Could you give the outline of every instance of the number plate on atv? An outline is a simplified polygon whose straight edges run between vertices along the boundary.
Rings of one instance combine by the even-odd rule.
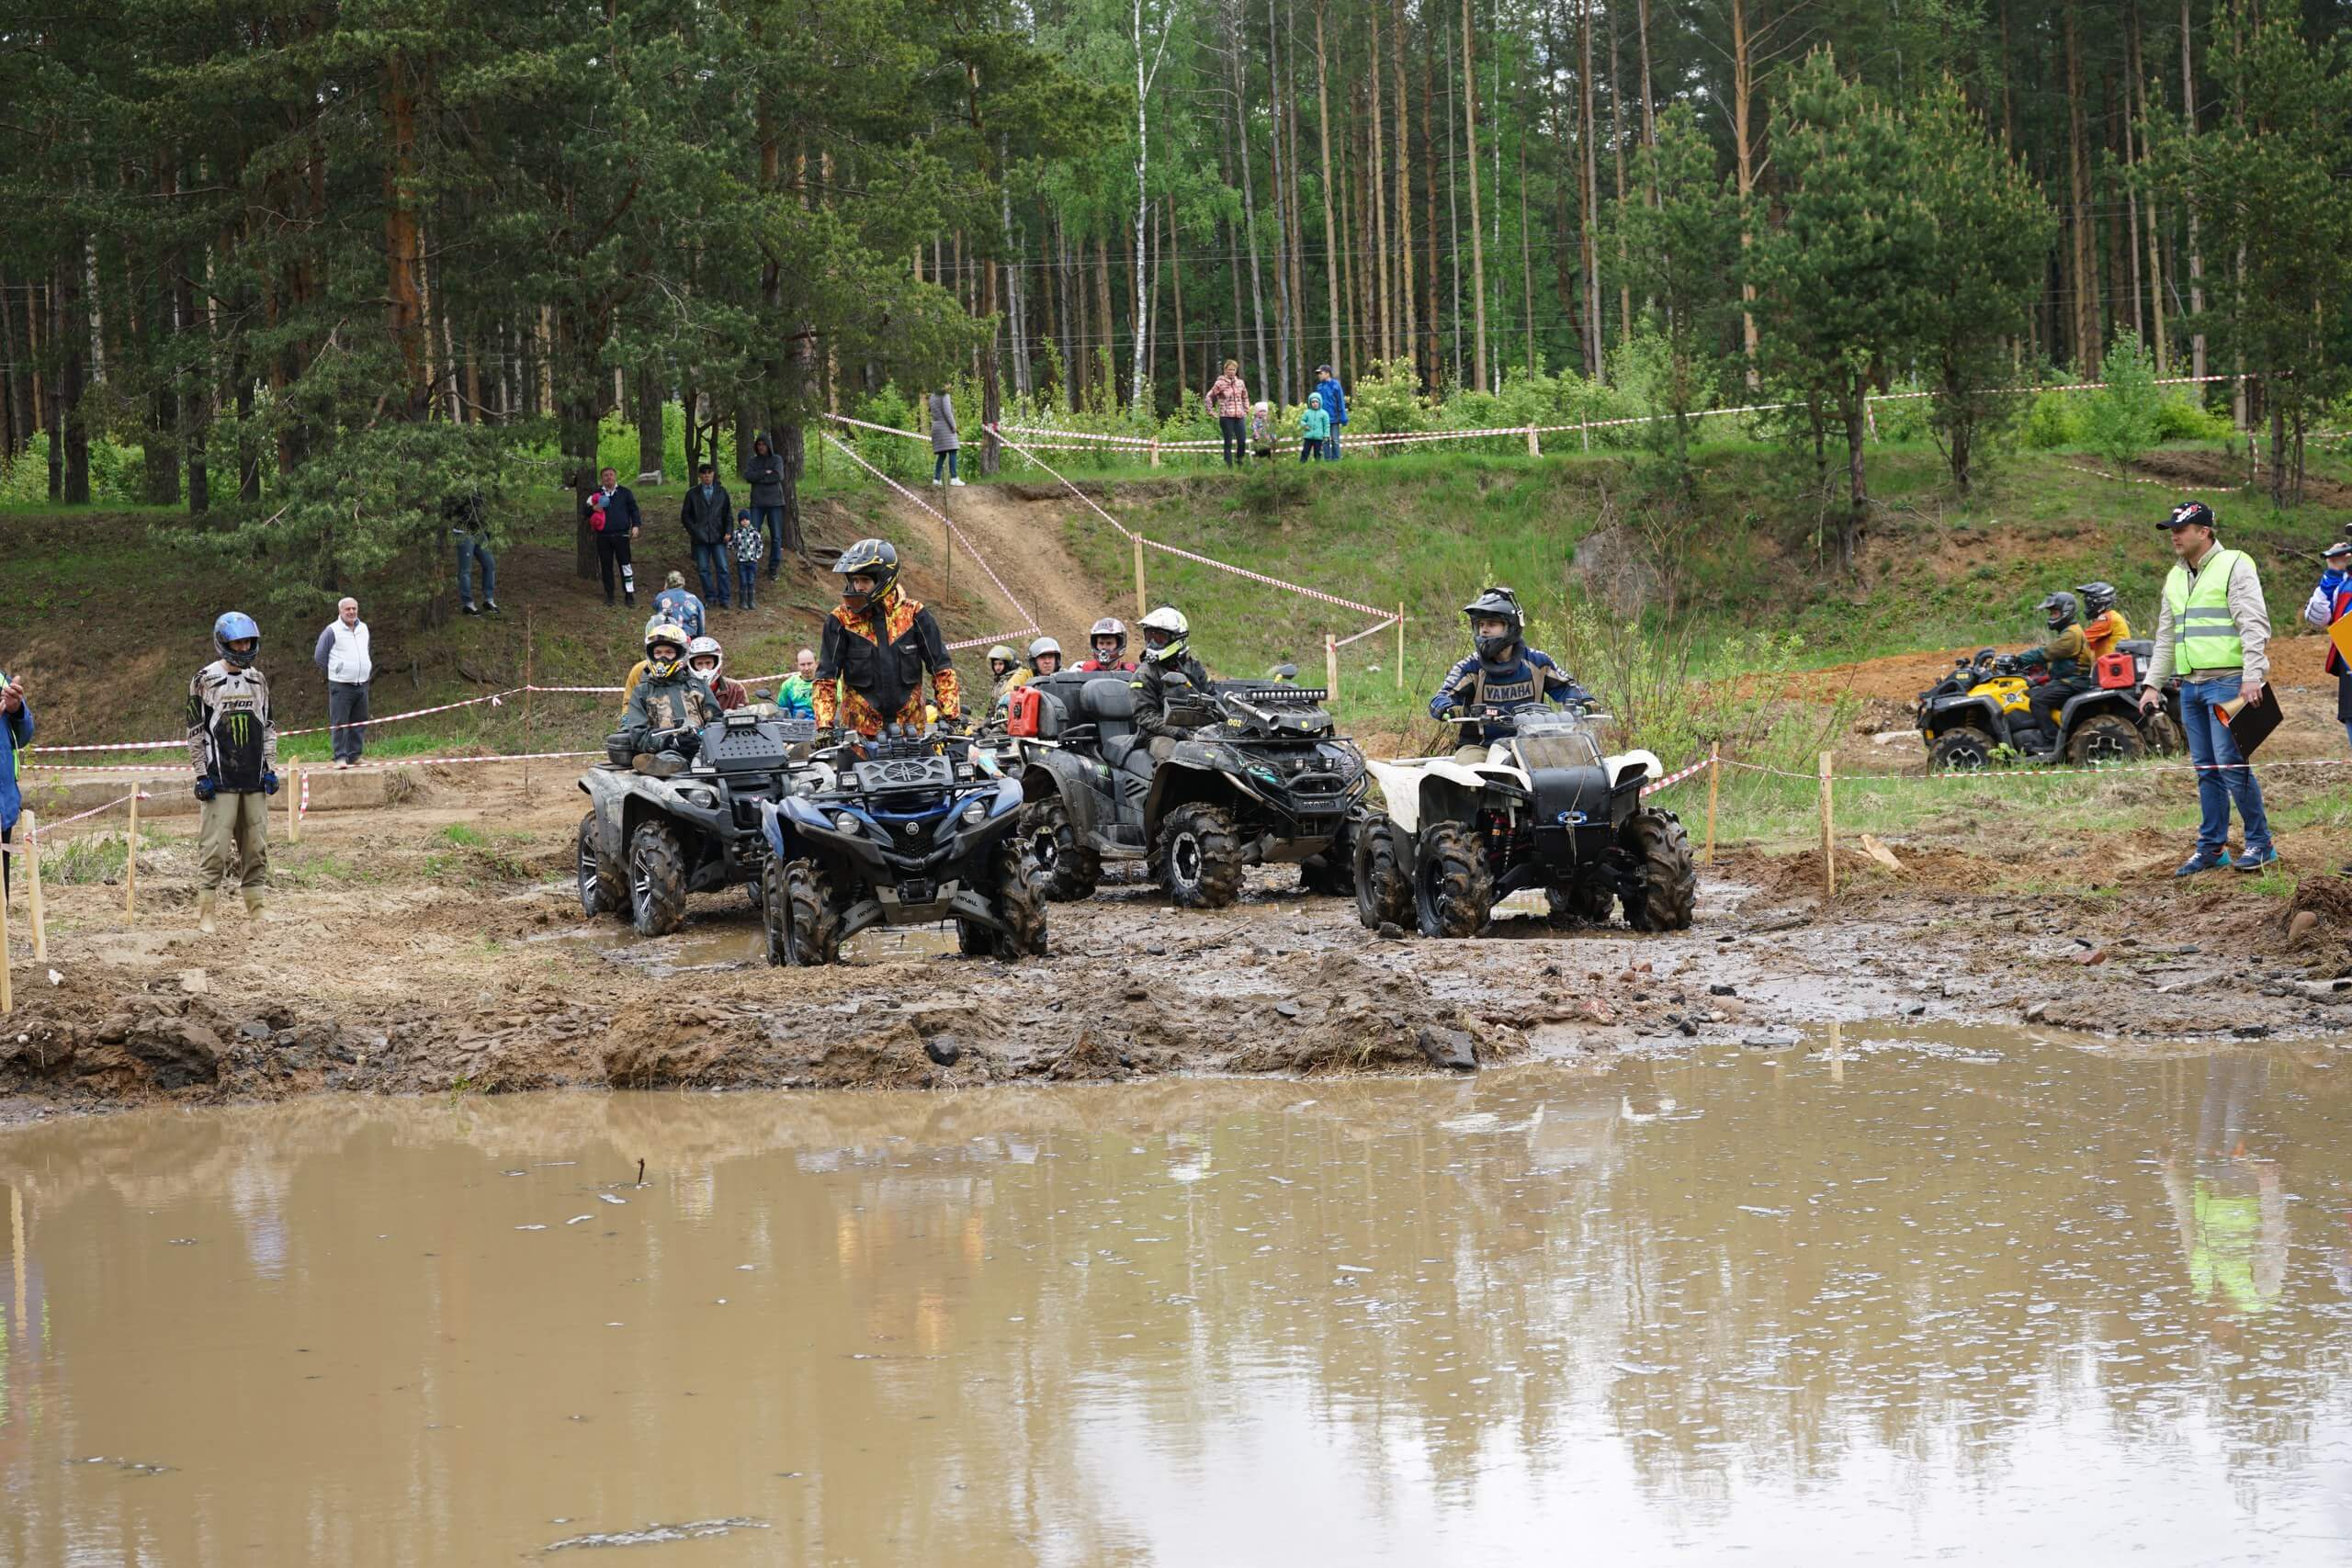
[[[946,756],[935,754],[927,756],[893,758],[857,763],[855,771],[860,789],[869,793],[949,787],[955,783],[955,765]]]

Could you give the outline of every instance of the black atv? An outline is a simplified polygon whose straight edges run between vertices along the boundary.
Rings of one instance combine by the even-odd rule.
[[[1237,900],[1246,866],[1298,863],[1306,889],[1343,897],[1352,889],[1351,820],[1367,785],[1364,760],[1353,743],[1336,737],[1323,691],[1278,682],[1221,681],[1197,691],[1176,676],[1168,683],[1169,721],[1193,729],[1161,762],[1135,728],[1135,691],[1126,677],[1074,671],[1040,678],[1026,687],[1036,698],[1015,705],[1014,734],[1026,743],[1024,836],[1050,898],[1071,901],[1092,895],[1104,860],[1143,860],[1176,904],[1191,908],[1220,908]]]
[[[2015,656],[1986,649],[1955,661],[1954,669],[1919,697],[1915,714],[1933,773],[1975,771],[1987,767],[2006,750],[2026,761],[2082,766],[2131,762],[2147,754],[2175,754],[2185,748],[2177,681],[2168,683],[2157,711],[2143,715],[2138,705],[2154,645],[2133,638],[2117,644],[2114,655],[2130,659],[2130,685],[2095,686],[2070,698],[2057,715],[2059,732],[2055,747],[2041,749],[2041,733],[2030,717],[2030,698],[2035,685],[2046,677],[2022,665]]]
[[[844,942],[873,925],[912,926],[955,919],[963,953],[1013,958],[1043,956],[1047,943],[1044,897],[1019,835],[1023,799],[1020,784],[1004,775],[989,753],[957,736],[890,728],[879,739],[850,740],[815,750],[799,789],[759,807],[768,853],[761,883],[769,963],[781,965],[821,965],[838,962]]]
[[[578,783],[592,802],[578,829],[575,863],[580,903],[588,918],[626,910],[639,934],[650,937],[673,932],[683,923],[687,894],[742,884],[755,890],[767,849],[761,834],[761,806],[787,793],[795,749],[804,751],[815,730],[809,720],[782,717],[771,705],[756,705],[729,712],[692,737],[686,746],[637,757],[622,734],[607,737],[607,761],[588,769]]]

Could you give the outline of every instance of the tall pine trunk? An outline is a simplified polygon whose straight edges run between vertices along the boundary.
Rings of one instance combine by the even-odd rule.
[[[1464,130],[1469,188],[1474,311],[1473,339],[1475,361],[1474,387],[1482,390],[1490,387],[1488,376],[1486,298],[1476,126],[1476,92],[1472,0],[1462,0],[1462,16]]]
[[[1315,28],[1319,152],[1322,179],[1321,194],[1326,248],[1325,262],[1329,353],[1335,374],[1343,374],[1347,364],[1341,354],[1342,327],[1340,302],[1340,243],[1334,215],[1327,50],[1325,33],[1327,0],[1316,0]]]
[[[1365,9],[1370,36],[1367,72],[1370,97],[1370,122],[1366,140],[1367,152],[1366,200],[1372,219],[1374,267],[1376,283],[1374,312],[1377,324],[1377,356],[1384,364],[1395,354],[1389,267],[1390,245],[1386,226],[1383,158],[1384,154],[1383,80],[1380,33],[1380,6],[1375,2]]]
[[[1391,34],[1396,113],[1395,166],[1396,234],[1399,254],[1398,291],[1401,309],[1399,351],[1408,360],[1414,358],[1418,335],[1410,196],[1409,113],[1405,68],[1407,21],[1403,0],[1396,0]]]

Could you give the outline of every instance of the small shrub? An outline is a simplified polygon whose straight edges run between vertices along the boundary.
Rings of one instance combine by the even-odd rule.
[[[2038,394],[2019,427],[2018,440],[2024,447],[2039,450],[2052,450],[2082,445],[2083,437],[2078,404],[2080,395],[2048,391]]]
[[[2153,360],[2135,333],[2120,333],[2109,349],[2102,371],[2103,388],[2084,397],[2081,419],[2084,443],[2121,470],[2158,440],[2158,414],[2165,397],[2155,382]]]

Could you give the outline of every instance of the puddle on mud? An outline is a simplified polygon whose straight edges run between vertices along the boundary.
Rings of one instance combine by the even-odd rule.
[[[1770,1052],[1715,1046],[1680,1059],[1529,1066],[1461,1081],[1203,1081],[923,1095],[577,1095],[397,1101],[323,1098],[250,1110],[131,1113],[0,1133],[6,1251],[0,1256],[0,1561],[492,1562],[628,1541],[630,1563],[1517,1562],[1568,1539],[1611,1561],[2027,1562],[2061,1551],[2168,1562],[2341,1562],[2352,1516],[2352,1077],[2324,1046],[2165,1055],[2017,1035],[1885,1027]]]
[[[529,944],[551,946],[640,966],[656,977],[722,966],[765,965],[765,935],[755,918],[729,922],[695,923],[666,938],[642,939],[626,927],[607,923],[529,937]],[[854,964],[958,955],[957,933],[952,925],[875,929],[859,933],[844,948],[844,961]]]

